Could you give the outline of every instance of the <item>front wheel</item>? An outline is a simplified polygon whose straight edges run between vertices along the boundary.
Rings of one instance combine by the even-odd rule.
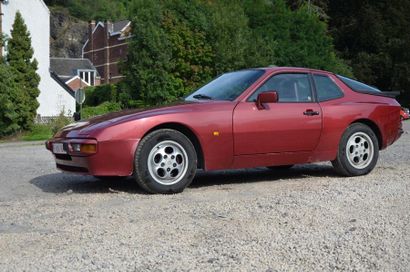
[[[332,163],[336,171],[343,176],[358,176],[367,174],[373,170],[377,163],[379,152],[378,140],[375,134],[371,128],[361,123],[354,123],[347,128],[340,141],[337,157]]]
[[[150,193],[175,193],[182,192],[192,181],[195,175],[197,166],[197,156],[194,147],[189,139],[183,134],[175,130],[169,129],[160,129],[149,134],[143,138],[138,146],[135,157],[135,174],[138,184],[145,190]]]

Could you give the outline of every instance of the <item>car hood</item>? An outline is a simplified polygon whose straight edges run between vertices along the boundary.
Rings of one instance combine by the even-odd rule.
[[[85,137],[90,134],[111,126],[125,122],[160,115],[193,111],[205,104],[223,102],[221,101],[201,101],[199,102],[184,101],[173,104],[157,107],[137,109],[125,110],[118,112],[114,112],[98,116],[88,119],[79,121],[66,126],[56,133],[55,138],[74,137]]]

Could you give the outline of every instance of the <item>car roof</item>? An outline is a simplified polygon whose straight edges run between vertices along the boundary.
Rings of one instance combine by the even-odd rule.
[[[334,74],[331,72],[325,71],[323,70],[307,68],[299,67],[288,67],[284,66],[282,67],[276,66],[273,66],[269,67],[261,67],[256,69],[261,69],[270,72],[278,72],[282,71],[291,72],[313,72],[329,74]]]

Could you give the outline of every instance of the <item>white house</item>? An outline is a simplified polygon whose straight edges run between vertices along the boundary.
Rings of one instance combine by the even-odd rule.
[[[0,17],[2,28],[0,31],[10,37],[10,33],[16,12],[20,11],[31,35],[32,46],[34,50],[34,56],[39,63],[37,72],[41,78],[39,86],[40,92],[38,99],[40,105],[36,113],[42,117],[58,116],[63,110],[66,115],[72,115],[75,111],[75,101],[74,94],[71,89],[66,86],[58,77],[50,72],[50,11],[42,0],[0,0],[1,4],[2,19]]]

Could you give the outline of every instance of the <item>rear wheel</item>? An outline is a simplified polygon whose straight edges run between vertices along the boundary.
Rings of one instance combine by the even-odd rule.
[[[188,138],[183,134],[175,130],[169,129],[162,129],[153,132],[144,137],[138,146],[135,157],[135,174],[138,184],[149,193],[175,193],[182,192],[192,181],[196,173],[197,161],[197,156],[194,147]]]
[[[332,163],[336,171],[340,174],[346,176],[355,176],[368,174],[369,172],[373,170],[377,163],[379,152],[378,140],[375,134],[371,128],[361,123],[355,123],[348,127],[342,137],[339,146],[337,157]]]

